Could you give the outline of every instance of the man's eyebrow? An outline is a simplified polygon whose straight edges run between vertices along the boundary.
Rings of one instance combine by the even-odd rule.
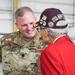
[[[30,24],[34,24],[34,22],[30,22]]]
[[[24,25],[20,25],[22,26],[26,26],[28,24],[22,24]]]

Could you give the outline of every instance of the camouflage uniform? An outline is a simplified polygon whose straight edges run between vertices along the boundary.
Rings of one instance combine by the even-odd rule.
[[[0,39],[0,51],[2,51],[2,63],[4,75],[41,75],[40,72],[39,67],[39,63],[38,59],[39,61],[39,56],[41,51],[45,46],[42,42],[42,40],[41,40],[38,32],[35,37],[29,40],[25,40],[25,39],[19,37],[19,32],[16,32],[6,35]]]

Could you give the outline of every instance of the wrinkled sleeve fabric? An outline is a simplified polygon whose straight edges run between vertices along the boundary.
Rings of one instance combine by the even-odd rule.
[[[63,70],[62,66],[60,62],[60,56],[56,49],[56,47],[55,49],[52,45],[50,46],[49,46],[46,48],[41,52],[40,61],[40,67],[42,75],[63,75]]]

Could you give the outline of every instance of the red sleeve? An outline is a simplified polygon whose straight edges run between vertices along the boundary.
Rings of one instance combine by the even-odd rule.
[[[59,61],[60,57],[58,53],[57,54],[57,50],[52,47],[47,47],[46,49],[42,51],[40,58],[40,67],[42,75],[63,75],[63,72],[62,67]]]

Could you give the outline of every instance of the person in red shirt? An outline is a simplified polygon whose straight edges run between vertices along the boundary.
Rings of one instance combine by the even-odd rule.
[[[39,22],[38,21],[35,25],[34,23],[34,27],[36,27],[40,29],[41,30],[39,30],[44,43],[48,46],[43,50],[42,50],[40,58],[40,64],[41,74],[44,75],[75,75],[75,47],[73,43],[67,34],[68,34],[68,25],[65,19],[64,14],[61,12],[62,11],[56,8],[48,8],[44,10],[41,14]]]

